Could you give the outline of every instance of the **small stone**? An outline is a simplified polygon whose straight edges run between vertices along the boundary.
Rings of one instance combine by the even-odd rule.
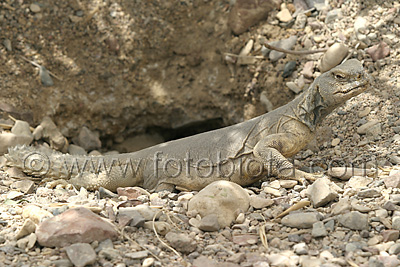
[[[400,216],[396,216],[392,217],[392,228],[396,230],[400,230]]]
[[[29,180],[20,180],[22,181],[17,181],[12,184],[12,188],[14,188],[21,191],[22,192],[26,194],[30,194],[33,193],[35,184],[33,181]]]
[[[307,255],[308,253],[308,247],[305,243],[301,242],[303,243],[299,243],[293,246],[294,252],[299,255]]]
[[[155,221],[153,224],[153,221],[149,221],[144,223],[144,228],[153,231],[153,227],[154,228],[158,234],[162,235],[166,235],[171,229],[171,227],[169,223],[162,221]],[[154,224],[154,227],[153,226]]]
[[[30,136],[22,135],[18,135],[8,132],[1,132],[0,135],[0,155],[2,155],[8,152],[8,148],[17,146],[28,145],[32,142],[32,137]]]
[[[214,182],[204,188],[197,194],[189,200],[188,207],[188,211],[196,210],[203,219],[206,215],[215,214],[218,216],[218,221],[221,228],[223,228],[230,225],[236,218],[237,211],[246,212],[250,205],[250,201],[248,193],[243,188],[237,184],[232,182],[222,180]]]
[[[366,188],[373,180],[373,178],[371,178],[363,176],[353,176],[348,182],[348,186],[350,186],[352,188],[357,189]]]
[[[245,219],[245,214],[241,212],[241,214],[240,212],[235,220],[236,223],[239,224],[240,224],[244,223]]]
[[[3,44],[7,50],[7,51],[11,52],[12,50],[12,45],[10,40],[8,39],[4,39],[3,42]]]
[[[47,117],[44,117],[40,125],[42,126],[43,130],[43,137],[49,139],[50,145],[53,148],[57,150],[62,150],[67,143],[65,138],[61,133],[55,124],[51,119],[52,118],[45,116]]]
[[[390,48],[386,43],[382,41],[382,42],[367,49],[366,50],[366,51],[371,57],[373,61],[376,61],[382,59],[386,57],[390,54]]]
[[[362,191],[358,192],[357,196],[361,198],[372,198],[381,196],[380,190],[379,192],[377,189],[373,188],[369,189],[361,190]]]
[[[14,135],[24,136],[28,136],[32,138],[33,141],[33,136],[30,130],[30,126],[29,125],[26,121],[16,120],[15,123],[11,129],[11,133],[16,134]]]
[[[234,235],[232,236],[233,240],[234,243],[242,246],[251,245],[257,244],[259,236],[258,235],[250,234],[237,234],[239,235]]]
[[[310,61],[306,62],[303,69],[301,73],[305,76],[304,77],[309,79],[313,78],[314,66],[314,61]]]
[[[332,9],[334,10],[330,10],[327,14],[325,20],[325,24],[329,24],[342,17],[342,13],[340,9]]]
[[[269,11],[270,11],[278,6],[277,1],[266,1],[244,0],[237,0],[230,11],[228,20],[228,24],[234,34],[238,35],[246,31],[250,27],[255,24],[264,19],[268,16]]]
[[[220,228],[220,226],[218,220],[218,216],[215,214],[210,214],[202,218],[198,227],[200,230],[210,232],[218,231]]]
[[[268,207],[274,204],[274,202],[272,199],[268,199],[264,198],[254,195],[250,196],[250,205],[255,209],[260,209]]]
[[[68,153],[72,155],[87,155],[87,152],[82,147],[72,144],[68,146]]]
[[[378,120],[372,120],[364,124],[357,128],[357,133],[361,135],[366,134],[367,134],[368,130],[372,127],[380,123]]]
[[[361,118],[365,117],[366,116],[371,112],[371,108],[370,107],[366,107],[366,108],[358,112],[358,116]]]
[[[89,151],[101,148],[101,142],[98,136],[85,126],[83,126],[79,132],[78,136],[75,138],[73,138],[74,143],[75,143],[83,148],[87,151]]]
[[[312,236],[316,238],[319,237],[323,237],[327,235],[328,234],[324,224],[322,221],[320,221],[313,224],[312,232]]]
[[[383,239],[382,241],[386,243],[387,242],[392,241],[396,241],[399,237],[399,230],[385,230],[381,232]]]
[[[276,197],[281,197],[282,195],[278,189],[275,189],[269,186],[265,186],[267,187],[264,187],[263,191],[267,194],[270,194]]]
[[[371,173],[371,170],[361,168],[347,167],[333,167],[328,169],[328,175],[341,180],[349,180],[351,177],[356,176],[365,176]]]
[[[288,88],[296,94],[300,93],[301,92],[301,88],[300,88],[295,84],[297,83],[291,82],[287,82],[286,85]]]
[[[148,267],[152,266],[155,262],[155,259],[153,258],[147,258],[143,261],[142,266],[143,267]]]
[[[388,253],[392,255],[396,255],[400,254],[400,243],[396,243],[390,247]]]
[[[280,185],[282,188],[289,189],[294,187],[299,183],[296,180],[280,180],[279,183],[280,181]]]
[[[364,230],[368,229],[368,215],[361,213],[357,211],[354,211],[340,215],[338,219],[339,223],[345,227],[346,227],[353,230]]]
[[[334,147],[338,145],[340,145],[338,144],[342,141],[338,138],[334,138],[336,139],[333,139],[331,145]]]
[[[318,67],[321,72],[323,73],[333,68],[339,64],[347,55],[349,50],[348,47],[343,44],[339,43],[336,43],[329,47],[322,58]]]
[[[42,125],[38,125],[34,130],[32,134],[34,138],[34,140],[40,140],[43,136],[43,127]]]
[[[147,221],[151,221],[154,219],[153,218],[157,212],[157,209],[156,209],[144,204],[143,204],[133,207],[119,208],[119,214],[129,216],[133,218],[133,217],[137,216],[137,212]]]
[[[30,6],[30,10],[34,13],[39,13],[41,10],[40,6],[34,3],[33,2]]]
[[[282,77],[285,78],[289,77],[293,73],[296,68],[296,63],[297,65],[296,61],[290,61],[286,63],[282,74]]]
[[[319,207],[323,206],[332,201],[338,196],[337,192],[333,189],[333,182],[331,182],[328,178],[324,177],[317,180],[311,185],[307,188],[307,190],[306,194],[310,199],[313,204],[314,207]]]
[[[245,253],[236,253],[232,255],[225,261],[236,263],[240,263],[243,262],[246,258],[246,257]]]
[[[187,235],[183,233],[176,233],[171,231],[167,233],[165,237],[171,246],[176,249],[176,250],[185,254],[188,254],[192,252],[197,248],[197,244],[195,240],[192,239]]]
[[[35,232],[36,229],[36,225],[33,221],[28,218],[29,219],[26,219],[22,227],[17,234],[16,237],[17,240],[30,234]]]
[[[88,243],[96,240],[101,241],[109,238],[113,239],[117,238],[118,233],[113,225],[88,209],[81,207],[82,208],[69,209],[61,214],[46,220],[39,224],[36,233],[38,237],[38,241],[40,245],[50,247],[61,247],[76,243]]]
[[[148,257],[148,252],[146,251],[141,251],[137,252],[130,252],[125,254],[125,256],[126,256],[131,259],[138,260]]]
[[[277,19],[282,22],[288,22],[292,20],[293,19],[292,15],[291,15],[289,10],[286,8],[283,9],[276,14]]]
[[[281,223],[286,226],[302,229],[307,228],[312,228],[314,223],[320,221],[322,217],[319,213],[315,212],[295,212],[289,214],[282,218]]]
[[[22,216],[23,218],[32,220],[35,224],[38,224],[49,218],[53,217],[53,214],[48,211],[41,208],[37,206],[33,205],[28,205],[23,209]]]
[[[68,257],[73,264],[78,267],[82,267],[87,265],[94,264],[97,256],[93,248],[87,243],[76,243],[69,246],[65,247],[65,251],[66,251]]]
[[[118,195],[109,190],[102,187],[99,187],[98,191],[99,193],[99,197],[100,199],[111,198],[118,198]]]

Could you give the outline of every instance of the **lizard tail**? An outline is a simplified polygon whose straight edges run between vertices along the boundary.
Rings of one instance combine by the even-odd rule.
[[[16,167],[20,169],[25,173],[32,176],[39,177],[43,177],[45,176],[50,178],[54,177],[60,179],[68,179],[70,175],[66,169],[62,165],[65,161],[72,157],[71,155],[63,154],[62,153],[53,151],[49,148],[42,147],[38,148],[29,146],[18,146],[8,149],[8,154],[5,154],[6,162],[7,166]]]

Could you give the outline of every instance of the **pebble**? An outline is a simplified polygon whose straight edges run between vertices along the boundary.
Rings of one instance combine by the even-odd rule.
[[[313,204],[314,207],[319,207],[323,206],[332,201],[338,197],[338,193],[334,190],[333,182],[331,182],[328,178],[324,177],[324,178],[317,179],[312,185],[308,186],[306,194],[310,199]]]
[[[98,136],[93,132],[85,126],[83,126],[79,132],[77,137],[73,138],[74,143],[75,143],[87,151],[95,150],[101,148],[101,142]]]
[[[399,230],[385,230],[381,232],[383,239],[382,241],[386,243],[387,242],[392,241],[396,241],[399,237]]]
[[[218,216],[215,214],[210,214],[202,218],[199,224],[198,228],[203,231],[212,232],[217,231],[221,228],[220,227],[218,220]]]
[[[342,17],[342,13],[340,9],[332,9],[334,10],[330,10],[327,14],[325,20],[325,24],[329,24],[333,22]]]
[[[358,116],[361,118],[365,117],[366,116],[371,112],[371,108],[370,107],[366,107],[366,108],[358,112]]]
[[[274,204],[274,201],[271,199],[267,199],[254,195],[252,196],[250,196],[250,205],[255,209],[260,209],[268,207]]]
[[[34,13],[39,13],[41,10],[40,6],[34,3],[33,2],[30,6],[30,10]]]
[[[307,61],[305,64],[301,73],[305,76],[304,77],[309,79],[313,78],[314,66],[314,61]]]
[[[301,88],[298,87],[295,82],[290,82],[292,81],[288,82],[287,81],[286,85],[290,90],[296,94],[298,94],[302,91]]]
[[[245,32],[250,27],[267,17],[269,12],[276,7],[276,3],[273,1],[266,1],[244,0],[238,0],[234,2],[233,6],[230,11],[228,19],[228,24],[230,28],[234,34],[238,35]]]
[[[87,155],[87,153],[84,148],[81,147],[73,144],[72,144],[68,146],[68,153],[71,155]]]
[[[312,236],[315,238],[327,236],[327,234],[328,234],[324,224],[322,221],[321,221],[314,223],[312,229]]]
[[[28,145],[32,142],[32,137],[30,136],[22,135],[18,135],[8,132],[1,132],[0,135],[0,155],[2,155],[8,152],[8,148],[17,146]]]
[[[294,252],[299,255],[307,255],[308,253],[308,246],[304,243],[298,243],[293,246]]]
[[[35,184],[33,181],[29,180],[20,180],[22,181],[17,181],[12,184],[11,187],[16,189],[26,194],[30,194],[33,193]],[[16,177],[11,175],[10,175],[10,177]],[[20,178],[21,178],[21,176],[17,177]],[[24,177],[23,175],[22,177]]]
[[[315,212],[295,212],[289,214],[282,218],[281,222],[283,225],[295,228],[303,229],[308,228],[312,228],[314,223],[319,222],[322,218],[322,217],[319,213]]]
[[[148,252],[146,251],[140,251],[136,252],[131,252],[124,254],[128,257],[135,260],[140,259],[142,259],[148,257]]]
[[[364,188],[368,186],[373,180],[373,178],[362,176],[353,176],[348,182],[347,184],[348,186],[353,188],[356,189]]]
[[[335,67],[341,63],[342,61],[347,55],[349,50],[347,46],[343,44],[339,43],[335,43],[330,47],[328,49],[325,53],[320,62],[318,66],[319,70],[323,73]]]
[[[155,259],[153,258],[147,258],[143,261],[142,266],[143,267],[148,267],[152,266],[155,262]]]
[[[369,54],[373,61],[376,61],[382,59],[386,57],[390,54],[390,49],[389,45],[382,41],[382,42],[367,49],[366,50],[367,54]]]
[[[361,212],[355,211],[351,211],[351,212],[340,215],[339,215],[338,219],[339,223],[345,227],[346,227],[353,230],[364,230],[368,229],[368,215],[360,213]]]
[[[334,140],[333,138],[331,145],[334,147],[340,144],[341,140],[339,138],[335,138]]]
[[[48,219],[40,223],[36,231],[39,244],[46,247],[62,247],[77,243],[89,243],[96,240],[101,241],[109,238],[114,239],[118,238],[118,233],[113,225],[100,217],[88,209],[82,207],[80,208],[70,209],[57,216]]]
[[[27,219],[26,219],[22,227],[18,232],[15,237],[17,240],[30,234],[35,232],[36,228],[36,224],[31,220],[29,218]]]
[[[49,139],[51,147],[57,150],[62,150],[67,144],[65,137],[63,136],[55,124],[51,119],[52,118],[45,116],[40,124],[43,129],[43,138],[45,138]]]
[[[285,78],[289,77],[293,73],[296,68],[296,63],[297,65],[296,61],[290,61],[286,63],[282,74],[282,77]]]
[[[189,200],[188,207],[188,211],[192,211],[196,210],[202,218],[211,214],[216,214],[218,217],[218,221],[221,228],[223,228],[230,225],[236,218],[235,212],[238,210],[243,212],[247,211],[250,205],[250,199],[248,194],[240,185],[227,181],[216,181],[205,187],[197,194]]]
[[[167,233],[165,237],[171,246],[178,251],[185,254],[188,254],[192,252],[197,248],[197,244],[196,241],[191,238],[186,234],[182,233],[176,233],[172,231],[171,231]]]
[[[277,19],[282,22],[288,22],[292,20],[293,19],[291,14],[289,10],[286,8],[283,9],[276,14]]]
[[[65,247],[65,251],[66,251],[68,257],[73,264],[78,267],[82,267],[88,265],[94,264],[96,260],[97,256],[94,250],[90,245],[91,244],[83,243],[76,243],[69,246]]]
[[[144,228],[153,231],[153,227],[155,229],[157,233],[161,235],[165,235],[171,230],[171,226],[169,223],[162,221],[155,221],[153,224],[153,221],[148,221],[144,223]]]
[[[12,50],[12,45],[10,40],[8,39],[4,39],[3,42],[3,44],[7,50],[7,51],[11,52]]]

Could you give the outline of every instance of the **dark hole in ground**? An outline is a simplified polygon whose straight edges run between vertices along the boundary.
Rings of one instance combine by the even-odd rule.
[[[110,148],[123,153],[137,151],[160,143],[178,139],[209,131],[213,130],[218,129],[225,126],[222,118],[216,118],[207,120],[190,123],[176,128],[170,128],[160,127],[156,126],[147,128],[146,132],[145,134],[128,136],[121,143],[115,144]]]
[[[221,128],[225,126],[222,118],[217,118],[201,121],[190,123],[174,129],[169,128],[157,127],[152,127],[148,128],[148,133],[156,133],[162,136],[165,141],[169,141],[178,139],[186,137],[205,132]]]

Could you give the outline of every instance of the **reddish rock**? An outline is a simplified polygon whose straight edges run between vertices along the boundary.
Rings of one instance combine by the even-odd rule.
[[[237,235],[233,235],[233,241],[235,244],[242,245],[252,245],[257,244],[259,237],[259,235],[247,234],[241,234]]]
[[[400,173],[399,173],[392,175],[385,178],[384,181],[386,187],[389,188],[389,187],[394,188],[400,188]]]
[[[390,54],[390,49],[388,45],[384,42],[382,40],[382,42],[367,49],[366,48],[366,52],[370,55],[374,62],[375,61],[376,61],[384,58]]]
[[[128,200],[131,200],[136,199],[140,196],[144,194],[146,194],[144,189],[143,189],[136,187],[120,187],[116,189],[119,196],[127,196]]]
[[[399,237],[399,230],[384,230],[386,231],[382,231],[383,241],[383,242],[396,241]]]
[[[118,233],[113,225],[91,211],[85,208],[77,208],[68,210],[61,214],[46,220],[42,222],[36,230],[36,234],[40,245],[48,247],[62,247],[77,243],[90,243],[94,241],[102,241],[106,239],[115,239],[118,237]]]
[[[262,20],[267,18],[269,12],[275,8],[279,7],[280,0],[237,0],[230,12],[228,22],[229,26],[234,33],[238,35],[246,31],[250,27]]]

